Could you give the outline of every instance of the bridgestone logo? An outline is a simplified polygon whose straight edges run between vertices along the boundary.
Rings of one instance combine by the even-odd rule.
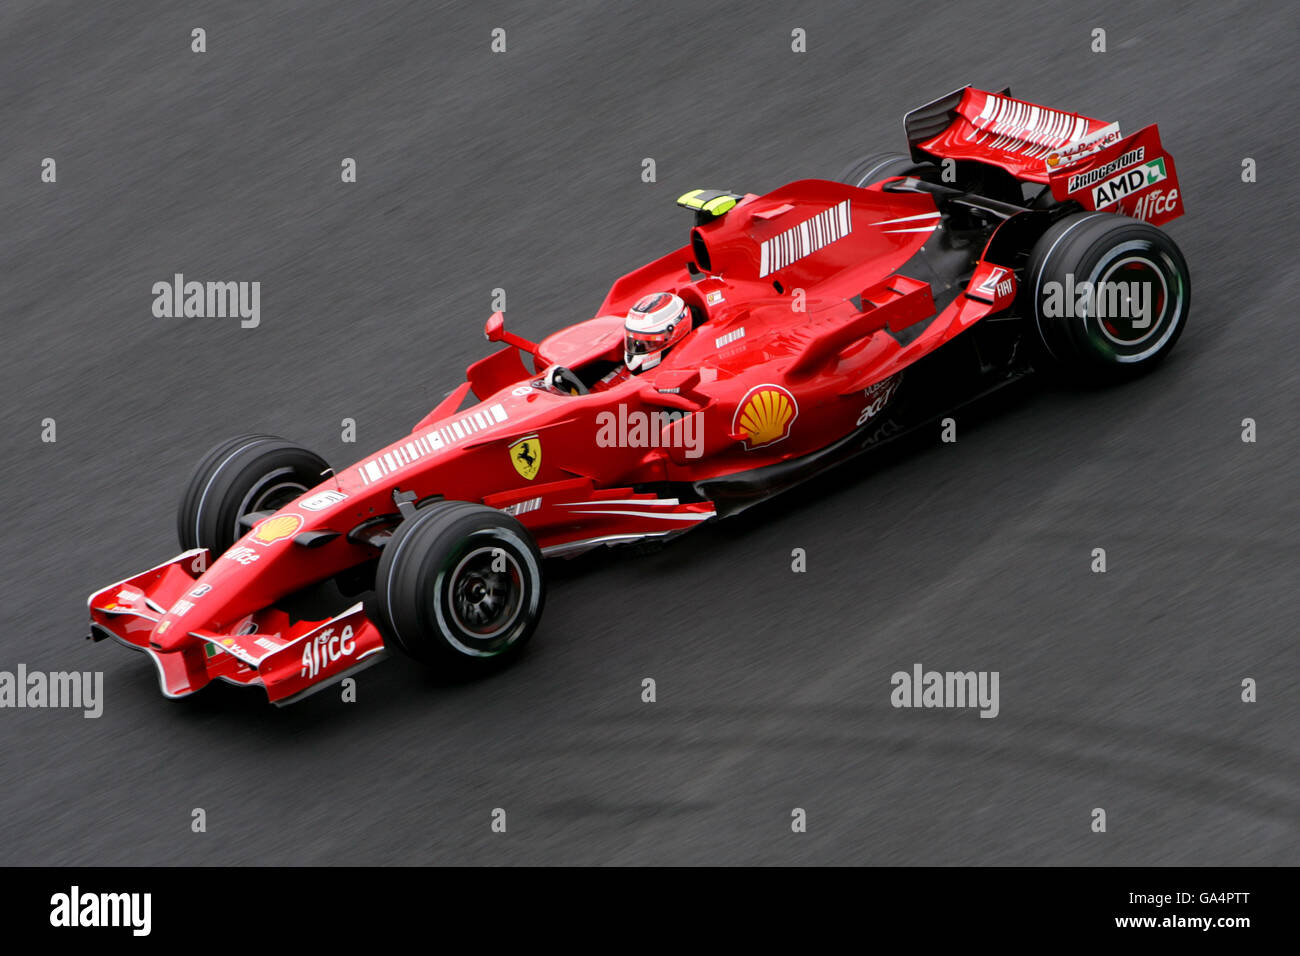
[[[1071,193],[1104,179],[1119,170],[1124,169],[1143,160],[1145,153],[1145,147],[1139,147],[1122,155],[1116,159],[1104,165],[1088,171],[1071,176],[1067,191]]]
[[[852,231],[850,201],[846,200],[817,215],[761,243],[761,257],[759,277],[764,277],[809,255],[848,235]]]

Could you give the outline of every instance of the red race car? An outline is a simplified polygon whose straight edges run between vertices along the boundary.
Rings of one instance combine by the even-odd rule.
[[[838,181],[803,180],[762,195],[695,189],[678,201],[696,215],[687,244],[617,280],[594,316],[533,343],[506,330],[500,312],[487,321],[486,336],[504,347],[467,368],[467,379],[401,440],[338,472],[312,451],[274,437],[254,434],[221,443],[201,460],[183,496],[177,523],[183,554],[91,595],[92,639],[113,638],[152,657],[166,696],[187,696],[216,678],[264,688],[271,702],[286,704],[370,665],[392,647],[432,666],[481,668],[516,653],[537,627],[544,600],[544,558],[619,543],[668,538],[743,508],[1038,369],[1112,378],[1148,367],[1168,353],[1185,325],[1191,289],[1184,257],[1159,226],[1183,213],[1176,172],[1153,125],[1125,137],[1117,125],[967,87],[911,112],[904,119],[910,154],[871,156],[850,164]]]

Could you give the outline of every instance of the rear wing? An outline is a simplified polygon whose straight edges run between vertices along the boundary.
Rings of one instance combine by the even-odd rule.
[[[906,114],[904,124],[912,157],[916,162],[952,160],[977,162],[1001,168],[1020,181],[1048,185],[1055,200],[1077,202],[1083,209],[1114,212],[1160,225],[1182,214],[1183,208],[1173,159],[1162,148],[1157,126],[1151,124],[1126,138],[1117,124],[1012,98],[1008,89],[996,94],[967,86]]]

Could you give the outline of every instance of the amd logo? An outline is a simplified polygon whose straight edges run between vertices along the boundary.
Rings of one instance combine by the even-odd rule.
[[[1092,195],[1094,208],[1101,209],[1114,204],[1125,197],[1138,192],[1166,179],[1166,171],[1163,157],[1158,157],[1136,168],[1112,177],[1093,188]]]

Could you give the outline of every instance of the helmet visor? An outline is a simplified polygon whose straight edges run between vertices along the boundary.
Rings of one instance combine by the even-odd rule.
[[[663,349],[669,342],[669,332],[660,332],[654,333],[627,331],[625,335],[625,351],[629,356],[644,355]]]

